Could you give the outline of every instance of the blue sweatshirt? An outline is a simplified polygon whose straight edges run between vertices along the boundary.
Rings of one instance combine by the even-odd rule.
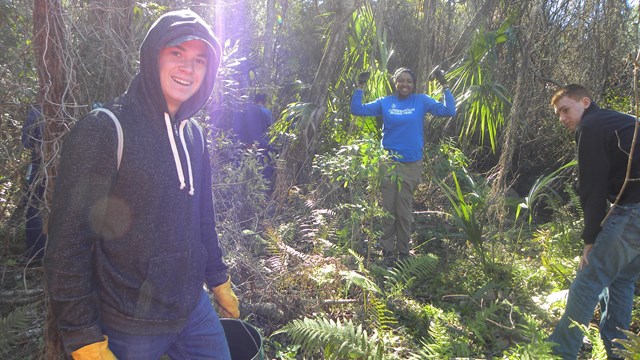
[[[423,134],[424,128],[424,118],[427,113],[442,117],[449,116],[453,117],[456,113],[455,99],[448,89],[444,92],[444,103],[439,102],[425,94],[412,94],[403,100],[396,95],[385,96],[369,103],[362,104],[363,90],[357,89],[353,95],[350,108],[352,114],[359,116],[382,116],[383,123],[382,130],[382,146],[392,154],[398,162],[414,162],[422,159],[423,155],[424,138]]]

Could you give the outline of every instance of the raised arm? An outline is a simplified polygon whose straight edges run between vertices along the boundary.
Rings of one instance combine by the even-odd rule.
[[[443,102],[436,101],[436,100],[425,95],[429,100],[428,112],[435,116],[444,117],[454,117],[456,114],[456,105],[455,100],[451,92],[447,87],[443,92],[444,98]]]
[[[351,114],[358,116],[378,116],[382,115],[382,109],[380,99],[374,101],[369,103],[364,104],[362,103],[363,95],[363,91],[360,87],[354,91],[351,101],[350,108]]]

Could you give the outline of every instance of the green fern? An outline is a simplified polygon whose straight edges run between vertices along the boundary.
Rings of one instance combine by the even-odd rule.
[[[10,353],[10,351],[16,347],[21,339],[21,334],[27,330],[29,326],[29,322],[28,307],[21,307],[14,310],[4,318],[0,320],[0,358],[7,358]]]
[[[614,352],[617,355],[626,359],[635,360],[640,360],[640,335],[634,333],[630,331],[622,330],[626,335],[628,339],[614,339],[613,342],[618,343],[624,347],[624,349],[614,348]]]
[[[370,337],[361,325],[356,326],[349,320],[343,321],[324,318],[311,319],[306,318],[299,320],[294,320],[273,334],[284,333],[289,335],[293,343],[299,345],[304,353],[309,355],[316,354],[321,352],[326,359],[384,359],[384,342],[376,330]]]
[[[384,295],[376,283],[370,279],[371,274],[367,268],[363,257],[349,248],[348,252],[352,255],[356,262],[358,268],[358,272],[353,271],[349,272],[340,272],[344,279],[348,281],[347,288],[353,284],[359,286],[366,294],[363,303],[363,312],[367,322],[377,329],[385,330],[389,330],[391,326],[395,326],[398,322],[397,318],[389,308],[384,300],[379,298],[380,296],[384,297]],[[354,274],[358,274],[361,279],[355,282]]]
[[[597,327],[591,327],[588,325],[584,325],[577,322],[571,319],[571,323],[570,327],[574,326],[579,328],[584,335],[589,341],[592,344],[591,357],[592,360],[606,360],[607,358],[606,350],[603,342],[600,336]]]
[[[394,326],[398,325],[398,320],[394,313],[390,310],[385,302],[375,297],[370,297],[369,300],[370,305],[368,315],[368,319],[372,326],[377,329],[384,330],[390,330]]]
[[[517,324],[520,335],[528,342],[521,342],[503,353],[502,360],[516,360],[559,359],[559,357],[552,354],[552,343],[546,341],[546,335],[541,331],[542,325],[534,316],[526,313],[522,313],[517,307],[516,312],[522,316],[524,320],[524,324]]]
[[[388,270],[388,274],[386,277],[386,284],[389,289],[394,289],[397,291],[402,291],[403,289],[410,288],[415,284],[419,284],[431,278],[437,267],[439,259],[434,255],[430,254],[426,254],[399,261],[395,268]]]
[[[463,332],[459,315],[452,311],[446,312],[432,305],[426,305],[424,310],[433,317],[429,327],[429,334],[430,340],[421,340],[421,349],[416,353],[411,356],[411,359],[447,359],[470,356],[471,352],[468,343],[468,334]]]

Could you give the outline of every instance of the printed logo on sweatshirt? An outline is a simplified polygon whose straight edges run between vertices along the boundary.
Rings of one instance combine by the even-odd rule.
[[[400,109],[393,108],[389,109],[389,114],[392,115],[410,115],[414,113],[415,113],[416,109],[415,108],[401,109]]]

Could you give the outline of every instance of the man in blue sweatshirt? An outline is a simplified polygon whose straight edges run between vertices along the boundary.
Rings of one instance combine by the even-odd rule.
[[[630,324],[636,282],[640,276],[640,181],[640,142],[636,143],[631,160],[630,156],[637,121],[635,117],[614,111],[600,108],[594,101],[586,88],[576,84],[570,84],[559,89],[552,98],[551,103],[560,120],[567,129],[574,131],[577,144],[579,194],[584,216],[584,229],[582,236],[584,247],[576,276],[570,287],[565,312],[549,340],[557,344],[553,350],[565,360],[577,358],[583,336],[580,328],[572,326],[572,321],[586,326],[592,318],[594,310],[599,301],[601,306],[600,334],[610,359],[617,359],[612,350],[612,339],[627,337],[618,329],[628,329]],[[625,183],[628,166],[631,181]],[[616,205],[609,210],[608,201]]]
[[[351,101],[351,114],[361,116],[382,116],[382,147],[388,151],[396,162],[394,171],[387,172],[381,186],[383,201],[383,207],[391,216],[383,219],[383,234],[381,242],[384,257],[388,265],[395,261],[397,255],[402,259],[409,256],[412,215],[413,194],[422,177],[423,165],[424,130],[425,116],[429,113],[435,116],[455,116],[456,112],[455,100],[449,89],[443,76],[439,73],[438,79],[441,83],[444,95],[444,102],[439,102],[427,95],[415,93],[416,76],[409,68],[399,68],[394,72],[393,81],[397,92],[393,94],[363,105],[363,89],[367,79],[360,79]]]
[[[199,125],[191,119],[205,104],[211,95],[221,55],[221,48],[211,29],[200,16],[189,10],[167,12],[152,25],[140,48],[140,68],[125,94],[108,104],[107,108],[117,116],[124,134],[122,156],[117,155],[119,142],[114,122],[103,112],[89,114],[79,121],[65,139],[54,193],[45,263],[52,312],[67,354],[76,359],[159,359],[164,353],[173,359],[229,359],[230,355],[223,329],[203,286],[211,290],[223,316],[239,317],[238,300],[233,292],[216,233],[211,188],[211,172],[208,147]]]

